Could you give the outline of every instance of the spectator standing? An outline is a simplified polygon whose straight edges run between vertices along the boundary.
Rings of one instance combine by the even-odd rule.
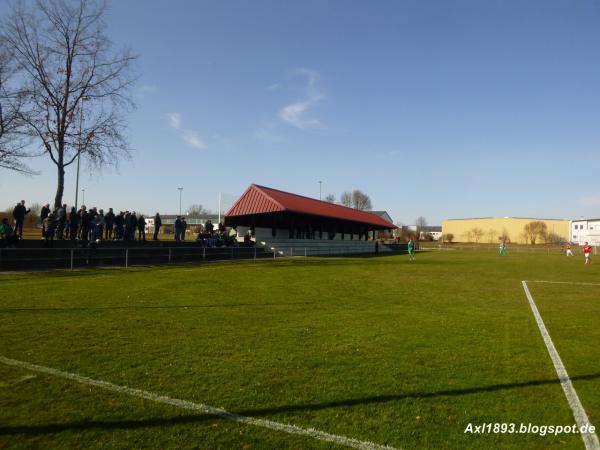
[[[95,243],[99,241],[100,240],[101,232],[101,222],[102,220],[99,213],[92,216],[90,223],[90,237],[92,242]]]
[[[123,240],[124,236],[124,229],[125,219],[124,212],[122,211],[118,214],[120,215],[115,216],[115,239],[118,240]]]
[[[104,238],[105,218],[104,213],[102,209],[100,209],[98,213],[98,234],[99,232],[97,239],[103,240],[102,239]]]
[[[83,229],[84,217],[87,213],[85,205],[81,205],[81,206],[77,213],[78,215],[78,222],[79,226],[77,235],[78,239],[82,239]]]
[[[66,222],[67,209],[67,205],[63,204],[57,211],[56,220],[57,221],[56,228],[56,235],[57,239],[63,239]]]
[[[181,220],[181,240],[184,241],[187,228],[187,222],[184,216]]]
[[[40,219],[42,227],[42,238],[46,237],[45,236],[44,219],[46,219],[51,211],[48,203],[41,208],[40,215]]]
[[[180,242],[181,240],[181,225],[182,227],[181,221],[181,217],[179,216],[178,215],[174,223],[174,238],[176,242]]]
[[[208,219],[205,225],[206,232],[211,236],[212,236],[214,228],[214,226],[211,221],[212,220]]]
[[[72,207],[68,218],[69,222],[69,236],[70,240],[74,240],[77,238],[77,234],[79,225],[79,216],[77,212],[75,207]]]
[[[141,241],[146,241],[145,234],[146,221],[144,216],[142,215],[144,214],[140,214],[140,215],[137,222],[138,232],[138,240]]]
[[[80,212],[80,222],[79,237],[83,242],[87,242],[89,238],[89,233],[91,224],[91,220],[93,216],[91,212],[92,211],[88,212],[85,205],[82,205]]]
[[[158,240],[158,236],[160,229],[162,225],[161,215],[157,212],[154,219],[154,231],[153,240],[156,241]]]
[[[13,216],[15,223],[15,235],[19,236],[20,240],[22,238],[23,227],[25,215],[31,211],[25,207],[25,200],[21,200],[21,202],[17,203],[13,210]]]
[[[115,215],[113,211],[113,208],[109,208],[109,210],[104,217],[105,225],[105,239],[108,240],[112,240],[113,238],[113,230],[115,223]]]
[[[51,246],[53,242],[55,235],[57,232],[57,222],[58,224],[57,218],[54,213],[51,212],[44,220],[45,237],[44,235],[46,245]]]
[[[3,218],[0,224],[0,247],[14,247],[18,240],[17,236],[15,234],[13,229],[9,223],[8,218]]]
[[[132,223],[131,214],[129,211],[125,211],[124,220],[124,234],[123,238],[126,242],[127,241],[131,240],[131,233]]]
[[[130,231],[131,233],[130,240],[134,241],[136,238],[136,234],[138,223],[137,215],[136,214],[134,210],[131,215],[131,227]]]

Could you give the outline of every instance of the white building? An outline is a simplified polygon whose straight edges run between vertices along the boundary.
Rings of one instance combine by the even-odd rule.
[[[582,245],[586,242],[593,246],[597,246],[600,245],[600,219],[581,219],[572,221],[571,222],[570,230],[571,234],[571,242]]]

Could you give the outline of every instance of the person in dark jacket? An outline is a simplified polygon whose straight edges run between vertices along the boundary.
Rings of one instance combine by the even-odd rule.
[[[93,214],[91,210],[88,212],[85,206],[86,205],[82,205],[80,212],[80,240],[86,243],[89,239],[89,234],[91,223],[92,217],[93,219]]]
[[[42,237],[44,238],[45,236],[44,219],[46,219],[51,211],[48,203],[41,208],[40,215],[40,220],[42,227]]]
[[[122,210],[119,214],[115,216],[115,240],[123,240],[124,238],[124,232],[125,216],[123,211]]]
[[[214,228],[214,225],[213,225],[211,220],[209,219],[208,219],[205,225],[205,227],[206,233],[212,236]]]
[[[136,238],[136,233],[138,225],[138,219],[136,214],[134,210],[131,215],[131,225],[130,234],[131,232],[130,240],[134,241]]]
[[[174,223],[174,238],[176,242],[180,242],[181,240],[181,231],[182,225],[180,216],[177,216],[177,217]]]
[[[68,218],[69,224],[69,237],[72,241],[76,239],[79,226],[79,216],[75,207],[72,207],[69,214]]]
[[[25,200],[23,200],[15,206],[13,210],[13,217],[15,221],[15,235],[19,236],[20,239],[22,239],[22,234],[25,215],[31,211],[25,207]]]
[[[181,240],[184,241],[187,228],[187,222],[185,219],[185,217],[184,216],[181,220]]]
[[[56,235],[57,239],[63,239],[66,222],[67,209],[67,205],[63,204],[57,211],[56,218]]]
[[[79,225],[77,237],[78,239],[82,239],[83,229],[84,216],[87,214],[86,207],[85,205],[81,205],[81,206],[77,213],[78,215],[78,223]]]
[[[156,241],[158,240],[158,236],[160,229],[162,225],[162,220],[160,214],[157,212],[154,219],[154,231],[153,240]]]
[[[138,234],[138,240],[141,241],[146,241],[145,234],[146,221],[144,216],[142,215],[144,214],[140,214],[140,215],[137,222]]]
[[[105,222],[105,239],[108,240],[112,240],[113,238],[113,230],[115,223],[115,215],[113,211],[113,208],[109,208],[109,210],[106,214],[104,218]]]

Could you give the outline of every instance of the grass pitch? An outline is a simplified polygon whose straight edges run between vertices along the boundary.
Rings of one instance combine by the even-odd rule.
[[[572,425],[574,420],[524,294],[520,280],[546,280],[585,283],[600,283],[600,265],[584,266],[582,260],[556,255],[511,254],[503,258],[490,253],[450,251],[420,254],[412,263],[406,256],[384,256],[376,258],[314,258],[213,265],[88,271],[69,273],[0,274],[3,295],[0,304],[0,355],[166,396],[219,407],[235,413],[402,448],[584,448],[580,435],[540,436],[536,434],[465,434],[467,424],[504,423],[547,425]],[[332,443],[243,424],[0,364],[0,448],[336,448]],[[600,285],[529,283],[529,288],[592,423],[600,425]]]

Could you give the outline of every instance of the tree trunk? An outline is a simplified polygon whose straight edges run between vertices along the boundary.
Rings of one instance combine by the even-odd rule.
[[[57,189],[54,204],[54,208],[57,209],[62,206],[62,202],[64,190],[64,178],[65,172],[64,167],[61,160],[57,166]]]

